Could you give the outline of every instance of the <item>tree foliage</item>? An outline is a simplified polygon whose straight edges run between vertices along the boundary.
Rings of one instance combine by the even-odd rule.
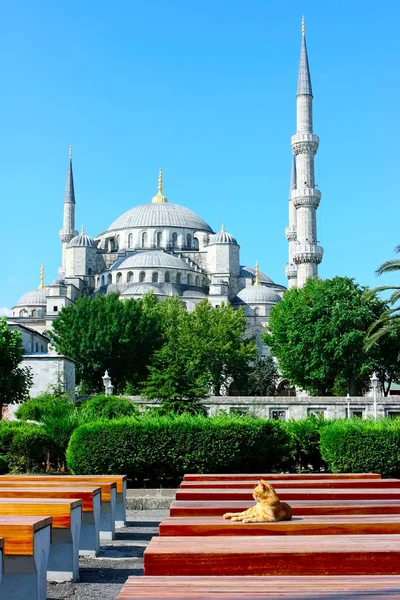
[[[243,385],[240,390],[241,394],[249,396],[271,396],[275,394],[277,385],[279,378],[278,368],[274,359],[271,355],[265,356],[257,357],[251,365],[246,382]]]
[[[29,390],[32,384],[32,376],[29,368],[20,366],[24,355],[24,349],[22,343],[22,338],[19,332],[10,330],[6,318],[0,318],[0,418],[1,418],[3,404],[18,403],[27,399],[29,395]]]
[[[140,300],[129,299],[121,301],[115,293],[107,296],[83,297],[78,300],[75,307],[69,306],[62,310],[53,324],[53,337],[57,351],[77,361],[77,379],[92,391],[102,390],[102,376],[107,369],[116,391],[122,390],[127,383],[136,384],[146,376],[146,367],[153,352],[161,344],[159,321],[157,317],[157,302],[153,295],[147,295]]]
[[[281,302],[276,305],[271,312],[267,332],[263,340],[269,345],[273,354],[277,357],[281,374],[293,384],[307,390],[314,395],[329,395],[348,392],[352,395],[363,394],[369,387],[369,377],[378,358],[365,350],[364,345],[367,331],[370,326],[385,311],[385,303],[372,294],[366,294],[365,289],[349,278],[337,277],[331,280],[309,279],[303,288],[294,288],[287,291]]]

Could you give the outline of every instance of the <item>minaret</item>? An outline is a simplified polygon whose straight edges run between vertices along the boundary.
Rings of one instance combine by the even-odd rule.
[[[296,209],[291,199],[292,193],[296,188],[296,159],[294,154],[292,160],[292,167],[289,194],[289,227],[286,228],[285,232],[286,238],[288,241],[288,265],[285,269],[285,273],[288,280],[288,286],[289,288],[297,286],[297,268],[293,261],[293,252],[296,245],[297,236],[296,231]]]
[[[66,184],[64,200],[63,227],[60,231],[59,235],[62,245],[62,268],[65,273],[65,250],[68,244],[74,236],[78,235],[78,233],[75,229],[75,202],[74,185],[72,163],[72,146],[69,147],[69,161]]]
[[[312,104],[313,99],[306,44],[304,16],[302,22],[302,36],[297,94],[297,132],[291,139],[292,150],[295,157],[295,171],[296,175],[295,188],[291,192],[291,209],[295,208],[295,215],[290,217],[290,227],[295,226],[296,241],[288,238],[289,242],[292,246],[291,263],[297,267],[297,279],[295,285],[301,288],[309,277],[314,278],[318,276],[318,265],[322,260],[323,248],[318,245],[316,225],[316,211],[320,203],[321,193],[315,186],[314,163],[314,157],[319,147],[319,137],[313,133]]]

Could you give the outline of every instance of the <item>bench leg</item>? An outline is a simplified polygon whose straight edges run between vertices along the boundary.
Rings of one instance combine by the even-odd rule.
[[[3,576],[1,580],[0,589],[0,598],[6,600],[46,600],[47,596],[47,589],[46,572],[50,546],[50,525],[35,533],[34,548],[34,552],[33,556],[5,556]]]
[[[127,485],[125,480],[123,483],[123,493],[117,493],[116,512],[116,516],[115,527],[120,528],[126,526],[126,493]]]
[[[47,573],[47,580],[56,582],[79,581],[79,544],[82,516],[82,511],[81,507],[77,507],[71,511],[71,529],[61,529],[53,528],[53,536],[50,551]]]
[[[97,556],[100,549],[99,532],[101,503],[100,494],[98,494],[94,497],[93,512],[83,512],[79,548],[79,555],[84,556]]]
[[[111,540],[115,539],[115,522],[116,500],[116,491],[117,490],[113,489],[111,495],[111,502],[102,502],[101,508],[100,525],[100,540]]]

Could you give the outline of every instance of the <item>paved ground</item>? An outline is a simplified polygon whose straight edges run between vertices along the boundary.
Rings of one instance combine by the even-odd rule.
[[[48,584],[48,600],[92,600],[96,599],[109,600],[114,600],[120,591],[123,584],[130,575],[143,575],[143,553],[150,539],[158,533],[158,523],[169,514],[169,510],[144,510],[132,511],[128,510],[127,517],[127,527],[118,530],[117,539],[109,542],[103,542],[99,556],[95,558],[81,558],[80,563],[81,582],[77,583],[53,584]]]

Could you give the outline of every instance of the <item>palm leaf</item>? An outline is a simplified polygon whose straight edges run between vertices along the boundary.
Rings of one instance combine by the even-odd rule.
[[[376,271],[376,274],[379,276],[383,274],[384,273],[396,271],[400,271],[400,260],[398,259],[394,259],[386,261],[380,265]]]

